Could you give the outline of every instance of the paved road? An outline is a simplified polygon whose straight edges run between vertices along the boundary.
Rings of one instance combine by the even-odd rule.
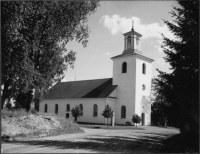
[[[69,134],[57,136],[40,138],[27,141],[22,141],[6,142],[2,143],[3,153],[89,153],[110,152],[146,152],[144,153],[151,152],[159,152],[160,145],[162,146],[160,141],[165,138],[169,137],[171,135],[179,133],[179,131],[175,129],[154,127],[146,126],[140,126],[140,130],[127,129],[123,130],[100,129],[96,129],[82,128],[86,133],[74,134]]]

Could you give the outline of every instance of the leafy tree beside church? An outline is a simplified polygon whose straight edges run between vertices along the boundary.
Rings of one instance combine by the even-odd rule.
[[[76,122],[77,120],[77,118],[83,115],[83,112],[80,105],[76,105],[73,109],[72,107],[71,113],[72,115],[75,119]]]
[[[2,21],[1,26],[2,46],[2,74],[1,95],[2,109],[6,99],[7,101],[13,98],[17,101],[16,104],[19,108],[24,108],[29,109],[31,101],[35,101],[38,104],[41,97],[49,88],[49,87],[58,82],[64,77],[64,72],[69,66],[73,68],[73,65],[76,58],[74,51],[67,51],[65,47],[69,41],[75,40],[82,44],[85,47],[88,41],[89,31],[87,23],[87,16],[94,13],[99,5],[99,2],[95,1],[1,1],[1,15]],[[24,99],[25,97],[29,97],[28,99]],[[34,94],[35,92],[35,96],[31,96]]]
[[[105,108],[102,114],[101,112],[101,115],[104,116],[104,118],[107,118],[107,128],[108,126],[108,118],[112,118],[113,116],[113,111],[112,111],[110,106],[107,104],[105,107]]]
[[[141,121],[141,118],[137,115],[139,114],[134,114],[132,118],[132,122],[136,124],[136,129],[137,127],[137,123],[138,125]]]

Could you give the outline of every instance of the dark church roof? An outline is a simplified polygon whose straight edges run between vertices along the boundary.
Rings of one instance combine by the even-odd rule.
[[[112,78],[107,78],[105,79],[88,80],[80,81],[64,82],[60,82],[53,86],[49,91],[44,97],[44,99],[48,99],[65,98],[107,98],[111,93],[117,86],[117,85],[112,86]]]

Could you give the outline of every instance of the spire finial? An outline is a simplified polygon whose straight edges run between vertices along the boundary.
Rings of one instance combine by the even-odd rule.
[[[133,25],[134,23],[133,19],[132,22],[132,29],[130,30],[134,31]]]

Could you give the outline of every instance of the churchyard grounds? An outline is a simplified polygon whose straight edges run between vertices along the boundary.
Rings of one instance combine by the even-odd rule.
[[[4,142],[2,143],[3,153],[88,153],[121,152],[136,152],[134,153],[142,152],[149,153],[159,152],[159,150],[162,146],[161,140],[165,139],[172,135],[180,133],[177,129],[173,128],[169,128],[150,126],[138,126],[137,130],[134,126],[119,126],[111,127],[110,125],[108,129],[106,126],[98,125],[80,125],[85,132],[86,133],[69,134],[47,137],[33,139],[25,141],[18,141]]]

